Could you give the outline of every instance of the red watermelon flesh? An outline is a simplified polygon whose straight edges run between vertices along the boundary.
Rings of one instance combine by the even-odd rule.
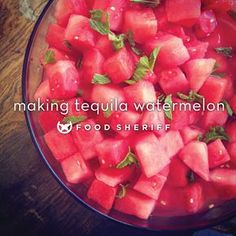
[[[183,148],[179,154],[179,157],[188,167],[202,178],[207,181],[209,181],[209,168],[208,157],[207,146],[205,143],[197,141],[192,141]]]
[[[126,214],[132,215],[142,219],[148,219],[152,212],[155,206],[155,200],[152,199],[138,192],[137,192],[130,189],[128,190],[127,190],[126,194],[123,198],[119,199],[116,200],[115,203],[114,207],[116,210]]]
[[[86,180],[91,177],[92,177],[93,173],[92,172],[89,168],[87,164],[82,157],[80,153],[77,153],[72,156],[67,158],[61,162],[61,166],[64,173],[68,182],[72,184],[77,184],[82,182]]]

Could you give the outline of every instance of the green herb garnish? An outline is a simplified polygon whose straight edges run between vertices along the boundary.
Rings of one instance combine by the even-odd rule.
[[[91,15],[90,24],[91,28],[98,32],[99,33],[103,35],[108,35],[110,32],[109,20],[109,16],[108,13],[102,10],[94,10],[90,11]]]
[[[116,35],[113,33],[109,33],[108,36],[109,40],[112,41],[113,48],[116,50],[118,50],[122,49],[125,45],[124,41],[125,39],[125,35],[123,34]]]
[[[98,74],[94,74],[92,81],[92,84],[98,84],[103,85],[111,83],[111,80],[105,75]]]
[[[186,95],[182,93],[177,93],[177,96],[181,99],[185,101],[194,102],[200,102],[202,101],[204,97],[196,92],[194,91],[190,91],[188,95]]]
[[[126,185],[119,184],[121,185],[119,185],[120,187],[118,194],[115,196],[120,199],[124,198],[126,194],[127,188],[129,185],[128,184]]]
[[[105,118],[109,118],[111,116],[112,112],[110,109],[106,109],[108,110],[104,111],[104,116]]]
[[[137,82],[145,78],[145,77],[148,73],[153,71],[157,58],[158,54],[160,50],[160,48],[155,48],[151,54],[149,58],[146,56],[141,57],[136,67],[133,77],[132,81],[133,79],[136,83]]]
[[[160,0],[130,0],[131,2],[140,4],[144,4],[148,6],[153,8],[157,7],[160,3]]]
[[[44,60],[45,64],[52,64],[56,62],[55,56],[55,52],[52,50],[47,50],[44,56]]]
[[[172,109],[173,106],[172,95],[168,95],[165,99],[164,102],[165,104],[169,104],[170,109],[166,111],[167,110],[164,110],[166,118],[170,120],[170,122],[173,118]]]
[[[217,47],[219,48],[215,48],[215,50],[217,53],[229,58],[232,58],[233,54],[233,48],[231,47]]]
[[[127,39],[129,44],[130,44],[132,50],[135,54],[139,56],[143,55],[143,52],[139,49],[136,47],[136,44],[133,37],[133,32],[129,30],[126,35],[126,39]]]
[[[86,120],[88,118],[85,116],[68,116],[64,118],[63,121],[65,123],[72,123],[72,125],[79,123],[80,123]]]
[[[117,35],[110,30],[109,18],[109,14],[106,12],[102,10],[97,9],[91,11],[90,25],[92,29],[103,35],[108,35],[109,40],[112,42],[113,47],[115,50],[119,50],[125,46],[124,39],[125,41],[125,35],[123,34]]]
[[[210,129],[205,135],[205,136],[200,137],[199,141],[202,141],[206,143],[207,144],[218,139],[226,141],[229,141],[229,137],[226,133],[224,128],[220,126],[216,126],[211,128]]]
[[[123,161],[122,161],[118,164],[117,164],[116,168],[119,168],[120,169],[130,165],[134,164],[138,165],[138,161],[134,153],[132,153],[130,148],[129,147],[129,151],[128,153],[124,159]]]
[[[222,103],[223,103],[226,110],[229,116],[233,116],[234,113],[231,107],[227,101],[225,100],[223,100]]]

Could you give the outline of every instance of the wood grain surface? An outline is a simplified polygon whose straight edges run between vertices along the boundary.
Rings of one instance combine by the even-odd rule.
[[[103,235],[157,235],[157,233],[137,230],[112,222],[101,216],[96,214],[80,205],[73,199],[61,188],[39,157],[33,145],[28,131],[23,113],[18,113],[13,111],[13,103],[21,101],[21,85],[22,79],[21,74],[24,55],[27,42],[35,22],[31,20],[27,19],[27,15],[20,12],[20,1],[16,0],[0,0],[0,236],[17,235],[45,235],[92,235],[96,236]],[[36,18],[40,13],[47,1],[43,0],[31,0],[30,3],[34,11]],[[178,235],[193,235],[186,232]],[[159,235],[174,235],[174,233],[162,234]]]

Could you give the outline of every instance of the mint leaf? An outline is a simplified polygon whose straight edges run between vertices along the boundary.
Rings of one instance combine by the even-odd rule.
[[[236,20],[236,11],[230,10],[229,9],[228,14],[233,20]]]
[[[174,119],[173,118],[172,109],[173,106],[172,95],[169,95],[165,98],[164,103],[169,104],[170,108],[168,111],[164,111],[165,113],[166,118],[170,120]]]
[[[151,70],[152,72],[153,70],[154,69],[158,54],[159,54],[160,50],[160,48],[155,48],[151,54],[149,58],[149,66]]]
[[[134,153],[132,153],[130,148],[129,147],[129,151],[128,153],[124,159],[123,161],[122,161],[118,164],[117,164],[116,168],[120,169],[130,165],[134,164],[138,165],[138,162],[136,157]]]
[[[233,116],[234,113],[231,107],[227,101],[225,100],[222,101],[222,102],[224,105],[227,112],[229,116]]]
[[[119,185],[120,187],[118,194],[115,196],[120,199],[124,198],[126,194],[127,188],[129,185],[128,184],[126,185],[119,184],[121,185]]]
[[[111,81],[106,75],[94,74],[92,81],[92,84],[98,84],[103,85],[111,83]]]
[[[132,50],[135,54],[139,56],[143,54],[143,52],[139,49],[136,47],[136,44],[133,37],[133,32],[130,30],[129,30],[126,35],[126,37],[128,41],[128,42],[130,45]]]
[[[106,109],[108,110],[104,111],[104,116],[105,118],[109,118],[111,116],[112,112],[110,109]]]
[[[85,116],[68,116],[64,118],[63,121],[65,123],[70,123],[71,121],[72,125],[79,123],[80,123],[86,120],[88,118]]]
[[[91,14],[90,23],[91,28],[103,35],[108,35],[106,34],[110,33],[109,18],[109,17],[108,13],[102,10],[97,9],[95,10],[90,11]]]
[[[55,56],[55,52],[52,50],[47,50],[44,56],[44,60],[45,64],[52,64],[56,62]]]
[[[134,3],[144,4],[148,6],[153,8],[157,7],[160,3],[160,0],[129,0]]]
[[[116,35],[113,33],[109,33],[108,36],[109,40],[112,41],[113,48],[117,51],[121,49],[125,46],[124,39],[125,41],[125,35],[123,34]]]
[[[124,82],[129,85],[132,85],[136,83],[136,81],[132,80],[125,80]]]
[[[155,48],[151,54],[149,58],[146,56],[142,56],[139,61],[136,67],[136,69],[133,76],[133,80],[137,82],[143,79],[144,79],[147,74],[148,73],[153,71],[157,58],[158,54],[160,49],[159,48]]]
[[[217,47],[219,48],[215,48],[215,50],[217,53],[229,58],[232,58],[233,54],[233,48],[231,47]]]
[[[203,137],[202,141],[208,144],[209,143],[218,139],[226,141],[229,141],[229,137],[226,133],[224,128],[220,126],[217,126],[210,128],[210,130],[206,133],[204,139]]]
[[[177,93],[177,96],[181,99],[185,101],[194,102],[202,102],[202,101],[204,97],[204,96],[201,95],[194,91],[190,91],[189,94],[190,95],[186,95],[182,93]]]

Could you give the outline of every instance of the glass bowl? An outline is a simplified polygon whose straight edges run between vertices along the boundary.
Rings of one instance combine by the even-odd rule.
[[[174,217],[151,216],[148,220],[141,220],[135,217],[123,214],[113,210],[109,213],[105,211],[86,197],[87,187],[82,185],[74,186],[67,183],[60,167],[53,157],[42,137],[42,132],[38,123],[37,113],[32,113],[26,110],[25,114],[27,123],[33,142],[37,149],[42,159],[53,175],[65,190],[67,192],[74,197],[77,202],[110,219],[120,223],[138,228],[142,228],[150,230],[189,230],[202,228],[212,226],[221,223],[226,220],[227,220],[236,215],[236,201],[229,201],[220,206],[201,213],[188,216]],[[28,43],[25,55],[23,70],[22,90],[23,96],[23,102],[27,103],[33,101],[33,95],[42,78],[42,68],[39,62],[40,53],[47,48],[45,41],[45,37],[47,29],[49,23],[54,21],[53,13],[56,1],[50,0],[45,7],[36,23]]]

